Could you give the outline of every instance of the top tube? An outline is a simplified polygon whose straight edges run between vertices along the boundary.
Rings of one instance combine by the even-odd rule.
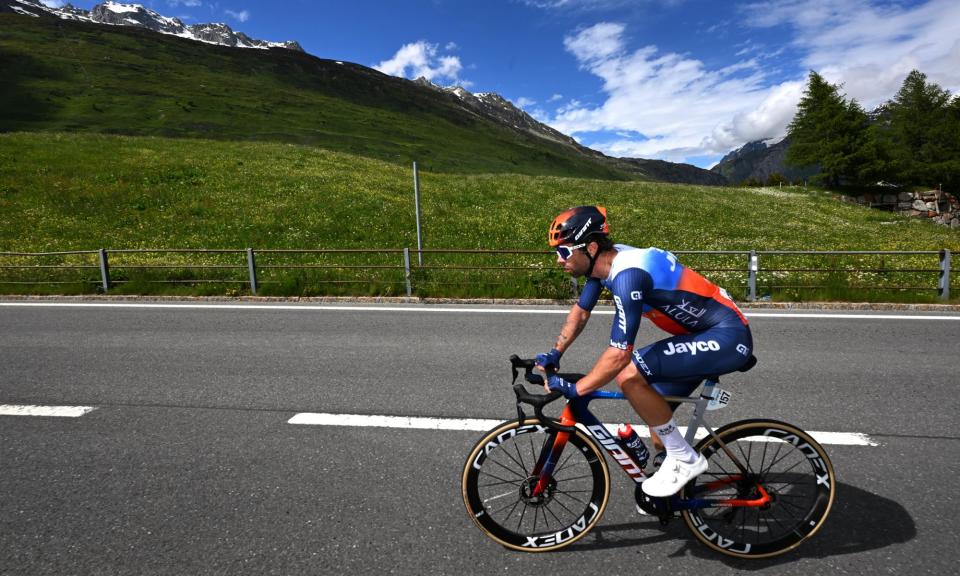
[[[582,398],[591,400],[594,399],[626,399],[625,395],[622,392],[605,390],[597,390],[583,396]],[[690,396],[678,398],[694,398],[695,394],[693,393],[701,386],[710,386],[718,384],[714,378],[706,378],[699,386],[692,391]]]
[[[610,391],[604,390],[596,390],[584,396],[585,398],[594,399],[626,399],[625,395],[621,392]]]

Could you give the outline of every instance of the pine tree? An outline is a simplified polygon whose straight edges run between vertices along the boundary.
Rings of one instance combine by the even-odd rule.
[[[786,157],[787,163],[796,166],[820,165],[820,173],[815,178],[823,181],[829,186],[859,181],[857,154],[861,153],[867,139],[867,115],[855,100],[848,101],[841,95],[837,86],[831,84],[815,71],[811,71],[807,87],[799,103],[797,113],[787,129],[792,142]]]
[[[960,121],[956,112],[958,106],[951,102],[950,93],[935,84],[927,84],[926,75],[914,69],[908,75],[895,97],[888,105],[890,120],[886,135],[895,170],[899,178],[907,182],[934,186],[944,180],[956,180],[956,175],[950,176],[950,166],[960,160],[960,136],[958,132]]]

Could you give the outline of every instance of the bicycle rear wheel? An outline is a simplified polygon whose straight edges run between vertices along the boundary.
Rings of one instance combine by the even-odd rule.
[[[508,548],[529,552],[544,552],[568,546],[588,533],[604,513],[609,493],[609,474],[606,462],[600,448],[580,430],[570,434],[546,488],[541,494],[534,496],[533,488],[541,478],[532,474],[542,451],[553,446],[557,433],[531,418],[521,423],[516,420],[507,422],[487,433],[472,449],[465,463],[462,475],[462,494],[467,511],[479,528],[488,536]]]
[[[772,420],[746,420],[726,425],[715,432],[729,450],[748,470],[744,475],[712,435],[704,439],[695,448],[709,460],[709,469],[685,487],[681,496],[695,505],[681,514],[696,538],[711,548],[727,555],[744,558],[765,558],[788,552],[815,534],[828,516],[834,500],[836,484],[832,464],[824,449],[804,431],[792,425]]]

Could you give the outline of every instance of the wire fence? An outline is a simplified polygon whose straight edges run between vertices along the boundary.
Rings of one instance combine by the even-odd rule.
[[[569,298],[577,295],[579,286],[556,265],[553,251],[383,248],[374,249],[107,249],[52,252],[0,252],[0,292],[155,293],[180,288],[191,293],[275,295],[401,295],[412,296]],[[865,295],[884,299],[897,294],[903,299],[949,299],[956,279],[949,251],[730,251],[676,251],[680,260],[741,300],[784,299],[850,299]]]

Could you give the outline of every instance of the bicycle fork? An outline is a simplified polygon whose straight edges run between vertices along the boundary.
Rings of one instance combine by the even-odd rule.
[[[569,426],[575,425],[579,421],[591,435],[621,467],[638,486],[648,478],[639,465],[628,452],[624,450],[603,424],[589,412],[580,408],[585,408],[589,398],[569,402],[561,415],[561,424]],[[571,433],[565,432],[553,432],[545,443],[531,475],[539,480],[531,491],[531,496],[538,497],[547,489]]]

